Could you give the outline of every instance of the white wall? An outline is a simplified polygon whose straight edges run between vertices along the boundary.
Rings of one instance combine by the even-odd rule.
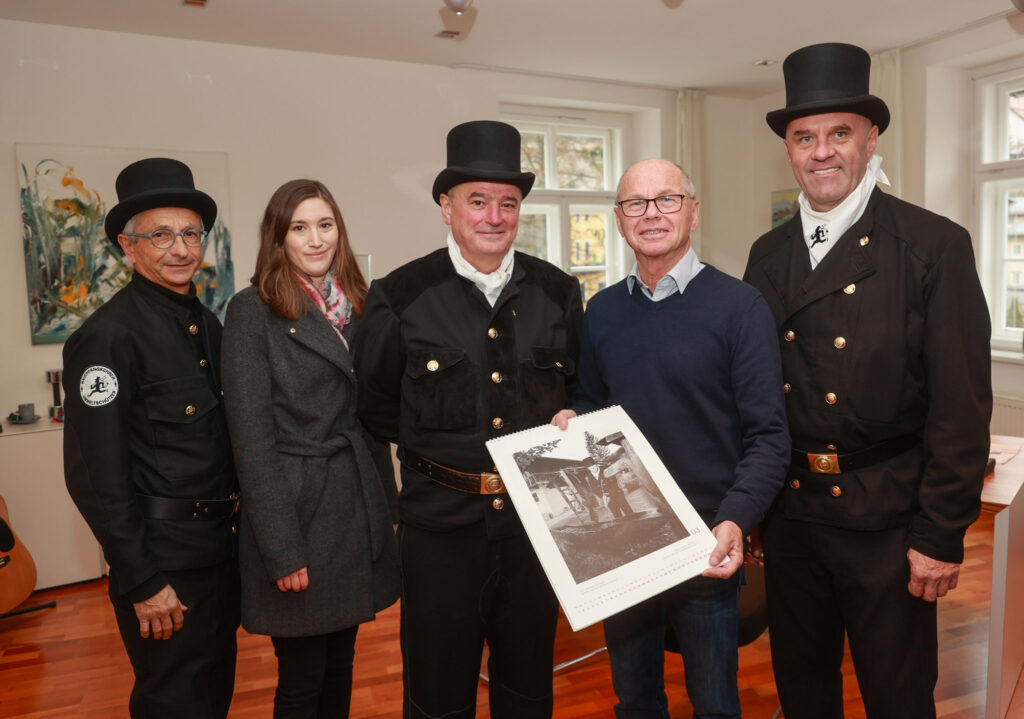
[[[634,111],[640,132],[636,152],[674,157],[675,92],[335,56],[176,40],[0,20],[0,232],[0,302],[5,309],[0,318],[0,414],[5,415],[25,401],[44,409],[52,401],[44,370],[61,366],[60,345],[30,345],[14,149],[15,142],[218,151],[228,154],[231,217],[226,218],[232,235],[237,290],[247,285],[255,263],[255,237],[260,216],[272,191],[285,180],[304,176],[324,180],[340,204],[356,252],[371,253],[375,277],[443,244],[443,224],[428,191],[445,158],[444,138],[449,128],[466,120],[497,117],[499,101],[543,101]]]

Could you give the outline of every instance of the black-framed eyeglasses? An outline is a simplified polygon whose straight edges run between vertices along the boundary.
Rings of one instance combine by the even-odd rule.
[[[651,198],[636,198],[619,201],[615,203],[626,217],[635,217],[644,215],[648,208],[648,203],[653,202],[659,211],[664,214],[670,214],[679,212],[683,205],[683,201],[689,196],[684,194],[672,194]]]
[[[147,238],[156,249],[167,249],[173,246],[178,236],[182,238],[185,245],[189,247],[197,247],[205,244],[208,233],[202,227],[190,226],[177,233],[168,227],[158,228],[149,233],[121,233],[129,237],[136,238]]]

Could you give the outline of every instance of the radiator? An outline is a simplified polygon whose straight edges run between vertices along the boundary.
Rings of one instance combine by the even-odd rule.
[[[992,434],[1019,436],[1024,436],[1024,398],[996,394],[993,398],[993,412],[990,426]]]

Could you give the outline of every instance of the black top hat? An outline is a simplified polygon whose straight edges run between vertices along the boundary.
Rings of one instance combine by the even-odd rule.
[[[794,119],[810,115],[834,112],[850,112],[862,115],[878,126],[880,135],[887,127],[890,120],[889,111],[884,101],[869,93],[870,57],[866,51],[854,45],[839,43],[823,43],[802,48],[790,54],[783,63],[786,91],[786,107],[766,114],[766,122],[776,134],[784,138],[788,123]]]
[[[521,138],[519,131],[515,127],[502,122],[484,120],[463,123],[451,129],[447,136],[447,168],[440,173],[435,180],[432,192],[435,202],[440,203],[440,194],[446,194],[456,184],[473,181],[491,181],[511,184],[519,187],[525,199],[535,180],[534,172],[521,172],[520,156]]]
[[[217,216],[217,207],[213,199],[206,194],[195,189],[192,173],[188,166],[177,160],[165,158],[147,158],[129,165],[119,173],[115,185],[119,202],[106,215],[104,226],[107,235],[119,252],[123,253],[117,241],[118,234],[122,232],[127,221],[140,212],[161,207],[178,207],[193,210],[199,215],[206,230],[211,230]]]

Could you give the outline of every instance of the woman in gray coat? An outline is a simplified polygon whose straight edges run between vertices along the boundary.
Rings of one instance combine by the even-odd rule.
[[[223,378],[224,398],[242,494],[239,560],[242,582],[242,624],[248,631],[271,636],[280,669],[274,704],[274,718],[348,717],[356,628],[395,601],[400,588],[390,512],[396,496],[388,449],[372,443],[356,419],[356,383],[348,346],[362,307],[366,284],[353,255],[337,204],[321,182],[296,179],[280,187],[271,198],[262,221],[256,270],[251,286],[235,296],[228,307],[223,340]]]

